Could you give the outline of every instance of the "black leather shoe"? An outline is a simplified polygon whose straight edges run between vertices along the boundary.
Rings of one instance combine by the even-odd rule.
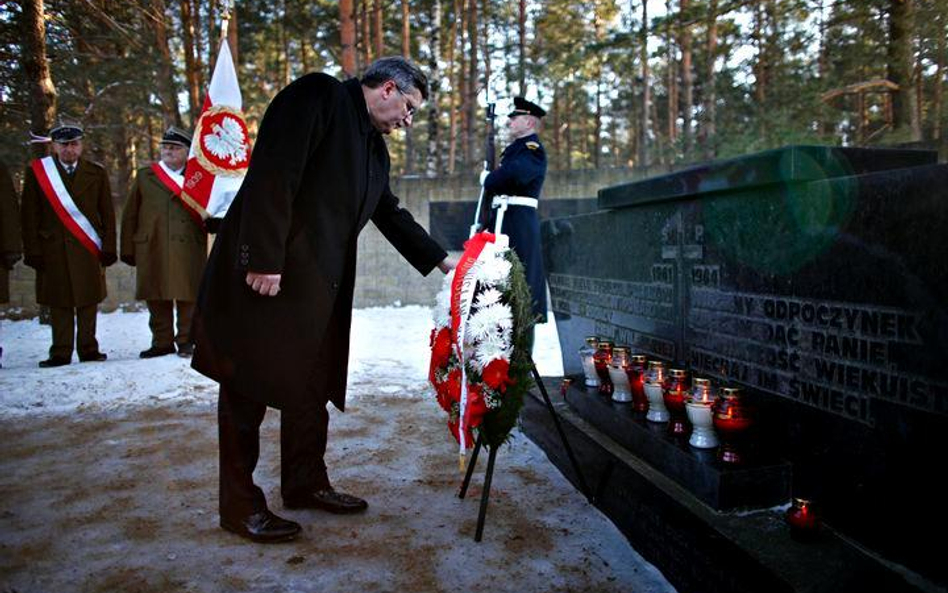
[[[301,526],[297,523],[280,517],[267,510],[253,514],[238,520],[232,520],[222,517],[220,523],[222,528],[252,541],[262,543],[272,543],[289,541],[295,538],[301,530]]]
[[[69,365],[71,361],[69,358],[59,357],[55,356],[51,356],[50,358],[39,362],[39,367],[44,368],[48,368]]]
[[[173,345],[172,346],[160,347],[153,346],[139,353],[140,358],[152,358],[166,355],[173,354],[177,351]]]
[[[368,506],[367,501],[354,496],[336,491],[331,488],[316,491],[308,497],[284,499],[284,509],[319,509],[338,514],[351,514],[365,511]]]
[[[178,344],[177,351],[178,356],[185,358],[191,357],[193,355],[194,347],[192,343]]]
[[[107,354],[100,352],[96,352],[91,354],[83,355],[79,355],[79,362],[101,362],[107,360]]]

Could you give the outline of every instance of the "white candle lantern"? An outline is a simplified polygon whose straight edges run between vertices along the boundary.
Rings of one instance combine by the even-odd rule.
[[[614,401],[623,403],[632,401],[631,387],[627,372],[630,364],[629,349],[627,346],[616,346],[613,350],[613,355],[609,367],[609,375],[614,387],[612,398]]]
[[[664,403],[663,390],[664,390],[665,372],[662,361],[649,361],[649,366],[646,374],[644,390],[649,402],[649,408],[646,417],[647,420],[654,422],[667,422],[669,419],[669,413]]]
[[[579,350],[579,354],[584,375],[584,379],[586,387],[599,387],[599,382],[594,363],[593,356],[597,350],[598,336],[590,336],[585,339],[585,344]]]
[[[715,399],[709,379],[703,378],[694,378],[693,387],[690,397],[686,402],[686,409],[689,420],[694,427],[688,443],[695,448],[708,449],[719,446],[719,441],[713,429],[713,418],[712,407]]]

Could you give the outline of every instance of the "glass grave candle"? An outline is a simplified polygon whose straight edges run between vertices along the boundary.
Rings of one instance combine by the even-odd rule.
[[[667,422],[669,418],[669,414],[664,404],[663,395],[664,388],[663,387],[666,375],[663,363],[659,361],[649,361],[645,377],[644,392],[647,397],[649,406],[646,419],[653,422]]]
[[[599,381],[598,393],[611,396],[613,392],[613,386],[609,374],[609,366],[612,356],[613,343],[610,341],[600,341],[596,352],[593,358],[596,371]]]
[[[687,433],[688,429],[685,408],[685,399],[688,394],[687,371],[680,369],[670,369],[664,384],[663,401],[669,413],[669,432],[676,435],[682,435]]]
[[[803,498],[793,498],[791,505],[786,514],[786,520],[789,526],[791,537],[796,540],[801,541],[811,541],[816,538],[819,531],[819,519],[814,509],[811,501]]]
[[[725,463],[741,464],[746,460],[745,440],[748,432],[754,423],[754,410],[743,398],[741,389],[736,387],[724,387],[713,408],[713,424],[721,442],[721,446],[718,452],[718,459]]]
[[[693,427],[692,433],[689,439],[689,444],[695,448],[708,449],[717,447],[719,443],[713,427],[712,407],[715,399],[710,380],[706,378],[694,378],[691,392],[685,403],[687,415]]]
[[[579,354],[584,375],[585,382],[585,386],[590,387],[599,387],[599,381],[594,364],[593,357],[597,349],[599,339],[597,336],[590,336],[585,339],[585,343],[579,350]]]
[[[648,408],[648,400],[645,394],[644,389],[646,366],[646,355],[637,354],[630,357],[630,363],[627,372],[633,404],[633,410],[637,412],[647,412]]]
[[[629,348],[626,346],[617,346],[613,348],[612,357],[609,367],[609,376],[614,388],[612,395],[613,401],[625,403],[632,401],[631,389],[627,372],[630,363],[629,354]]]

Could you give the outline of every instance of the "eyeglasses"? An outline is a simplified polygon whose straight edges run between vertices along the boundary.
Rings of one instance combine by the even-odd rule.
[[[411,117],[416,113],[418,108],[412,104],[409,95],[402,91],[400,88],[396,87],[398,91],[405,99],[407,113],[407,117]]]

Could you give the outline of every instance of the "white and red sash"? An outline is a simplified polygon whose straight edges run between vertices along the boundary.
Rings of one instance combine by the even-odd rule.
[[[67,230],[95,257],[99,258],[102,246],[102,241],[92,224],[80,210],[67,190],[52,157],[46,157],[32,161],[32,169],[43,192],[53,209]]]
[[[163,185],[177,197],[180,196],[181,191],[184,180],[184,176],[173,171],[161,160],[151,165],[152,170]]]
[[[176,173],[169,168],[164,162],[159,161],[151,164],[151,169],[162,185],[170,191],[175,197],[180,198],[184,181],[184,175]],[[185,209],[197,225],[202,229],[204,228],[203,220],[198,213],[183,202],[179,200],[179,202]]]

